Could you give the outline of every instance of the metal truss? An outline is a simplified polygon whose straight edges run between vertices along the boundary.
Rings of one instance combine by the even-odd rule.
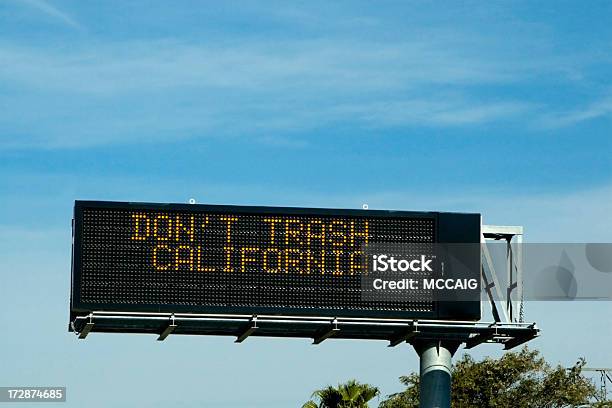
[[[494,322],[513,323],[524,321],[523,288],[523,267],[522,248],[523,226],[504,226],[482,225],[481,229],[482,255],[482,275],[483,287],[490,304]],[[506,260],[505,264],[506,286],[502,287],[487,244],[491,241],[505,241],[506,248]]]
[[[510,349],[526,342],[538,336],[539,330],[535,324],[490,322],[426,320],[349,318],[307,317],[264,315],[175,314],[155,313],[105,312],[100,311],[77,317],[71,322],[71,328],[82,340],[91,332],[112,332],[157,334],[159,342],[165,340],[170,334],[219,335],[234,336],[239,344],[251,336],[311,338],[314,344],[319,344],[328,338],[345,339],[368,339],[388,341],[390,347],[403,343],[411,343],[418,340],[446,340],[465,344],[465,348],[469,349],[483,343],[502,343],[505,349]]]
[[[600,375],[600,379],[599,390],[599,394],[596,398],[599,402],[603,402],[608,401],[607,394],[608,396],[607,384],[609,381],[612,385],[612,368],[601,368],[583,367],[581,371],[584,372],[594,372]],[[568,370],[572,370],[572,368],[568,368]]]

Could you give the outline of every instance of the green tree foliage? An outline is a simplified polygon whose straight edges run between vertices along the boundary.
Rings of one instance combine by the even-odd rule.
[[[315,391],[312,395],[313,400],[309,401],[302,406],[302,408],[369,408],[368,402],[379,395],[379,389],[368,384],[361,384],[354,380],[351,380],[343,384],[340,384],[336,387],[331,386]]]
[[[572,369],[568,370],[560,366],[552,367],[542,358],[538,351],[532,351],[526,347],[518,352],[509,352],[499,359],[487,358],[476,363],[469,355],[465,355],[452,368],[452,408],[482,407],[487,408],[504,408],[508,407],[525,408],[552,408],[585,406],[594,407],[612,407],[608,402],[591,403],[597,395],[597,390],[591,381],[583,376],[581,371],[585,363],[584,359],[579,360]],[[419,394],[419,376],[414,373],[399,379],[406,387],[405,391],[390,396],[380,404],[380,408],[418,408]]]
[[[406,390],[400,393],[392,394],[384,401],[379,406],[379,408],[419,408],[419,375],[415,373],[411,373],[409,376],[400,376],[400,382],[406,386]]]

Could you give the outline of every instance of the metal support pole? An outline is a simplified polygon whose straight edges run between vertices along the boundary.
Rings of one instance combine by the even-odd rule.
[[[439,341],[428,341],[413,344],[420,357],[420,386],[419,388],[420,408],[450,408],[451,404],[451,371],[452,357],[459,345],[455,342]]]

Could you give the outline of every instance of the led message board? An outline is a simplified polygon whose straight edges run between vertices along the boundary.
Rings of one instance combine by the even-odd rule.
[[[368,292],[376,289],[364,287],[363,278],[368,272],[366,250],[371,245],[388,244],[425,246],[440,243],[478,243],[480,238],[480,215],[474,214],[365,210],[350,210],[174,204],[159,204],[77,201],[75,206],[71,306],[71,316],[82,315],[92,311],[172,312],[177,313],[227,313],[398,318],[464,319],[477,320],[480,316],[479,302],[443,302],[430,298],[427,291],[397,291],[388,299],[368,296]],[[461,256],[473,276],[480,277],[480,254],[477,250]]]

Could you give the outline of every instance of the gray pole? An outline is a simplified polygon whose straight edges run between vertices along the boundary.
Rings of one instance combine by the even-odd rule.
[[[454,342],[447,342],[431,340],[413,344],[420,357],[420,386],[419,388],[420,408],[450,408],[451,404],[451,371],[452,357],[459,345]]]

